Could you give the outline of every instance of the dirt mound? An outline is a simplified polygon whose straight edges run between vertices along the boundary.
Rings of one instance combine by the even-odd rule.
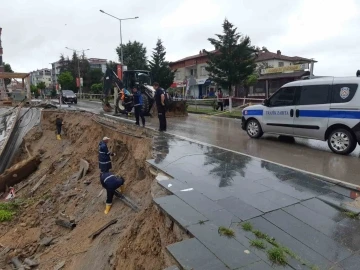
[[[0,230],[0,244],[11,249],[7,255],[7,259],[17,256],[22,260],[30,258],[40,263],[39,269],[54,269],[54,266],[64,264],[63,269],[137,269],[163,269],[174,263],[164,250],[167,245],[188,238],[177,226],[157,210],[152,202],[153,196],[161,196],[165,194],[158,186],[145,164],[145,160],[151,157],[152,136],[148,131],[131,125],[111,123],[89,113],[67,112],[62,115],[64,122],[62,141],[56,140],[55,129],[55,120],[57,112],[43,111],[41,124],[28,133],[16,161],[27,159],[29,153],[34,156],[40,155],[41,162],[36,172],[16,186],[17,197],[22,199],[20,206],[13,220],[1,223]],[[104,135],[110,137],[109,149],[117,154],[113,159],[113,173],[124,176],[126,189],[125,194],[135,202],[141,210],[137,214],[115,197],[112,209],[108,215],[104,214],[106,192],[100,186],[98,164],[98,143]],[[76,181],[80,159],[89,161],[89,171],[84,178]],[[77,227],[71,230],[55,224],[56,219],[75,220]],[[113,219],[117,219],[117,223],[109,227],[93,240],[88,236]]]

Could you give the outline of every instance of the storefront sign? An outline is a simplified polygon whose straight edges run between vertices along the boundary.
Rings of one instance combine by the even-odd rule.
[[[197,85],[210,84],[211,83],[210,79],[206,78],[202,78],[200,79],[196,79],[196,83]]]
[[[306,64],[301,64],[297,65],[293,65],[281,67],[274,68],[262,69],[261,72],[262,75],[268,74],[279,73],[283,73],[297,71],[305,70],[306,68]]]

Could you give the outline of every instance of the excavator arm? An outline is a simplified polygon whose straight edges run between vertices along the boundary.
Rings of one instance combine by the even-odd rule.
[[[103,90],[103,93],[105,106],[106,106],[110,107],[109,100],[109,95],[110,95],[113,84],[117,87],[120,92],[124,87],[122,80],[120,80],[116,74],[112,69],[108,68],[107,67],[106,73],[105,71]]]

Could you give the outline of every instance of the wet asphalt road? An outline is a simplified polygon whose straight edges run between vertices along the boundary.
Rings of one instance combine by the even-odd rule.
[[[251,139],[247,136],[246,132],[241,129],[241,120],[205,116],[192,114],[187,117],[181,118],[172,118],[168,119],[168,132],[177,135],[225,148],[273,162],[317,174],[354,184],[360,185],[360,165],[359,161],[360,151],[360,145],[350,156],[342,156],[332,153],[329,149],[326,142],[297,138],[293,141],[288,139],[280,139],[276,136],[264,136],[260,139]],[[96,113],[102,112],[100,103],[84,101],[79,101],[76,107]],[[156,118],[147,118],[147,125],[155,127],[159,124]]]

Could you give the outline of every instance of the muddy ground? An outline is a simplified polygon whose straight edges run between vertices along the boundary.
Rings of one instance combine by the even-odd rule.
[[[152,155],[152,139],[153,135],[150,131],[126,124],[114,124],[89,113],[63,112],[64,125],[62,141],[56,140],[54,123],[57,112],[43,111],[40,125],[28,133],[14,163],[27,159],[31,156],[41,155],[41,162],[37,170],[23,181],[15,186],[16,196],[22,202],[12,221],[2,222],[0,228],[0,244],[11,249],[6,255],[4,265],[0,265],[0,269],[12,269],[8,263],[11,258],[18,256],[22,262],[27,257],[39,262],[39,266],[32,269],[53,269],[64,264],[61,269],[137,269],[163,269],[175,263],[167,253],[165,247],[188,237],[153,205],[152,198],[167,195],[156,183],[155,176],[151,174],[145,163]],[[125,193],[142,209],[136,213],[114,197],[113,207],[108,215],[104,215],[106,193],[100,186],[98,164],[98,144],[103,136],[110,136],[109,149],[117,154],[113,159],[113,172],[126,178]],[[84,178],[78,180],[74,178],[79,169],[80,158],[89,162],[89,170]],[[109,227],[93,240],[89,236],[112,219],[117,219],[117,223]],[[74,219],[77,226],[71,230],[55,224],[56,219],[70,220]],[[31,192],[40,180],[45,180],[36,190]]]

